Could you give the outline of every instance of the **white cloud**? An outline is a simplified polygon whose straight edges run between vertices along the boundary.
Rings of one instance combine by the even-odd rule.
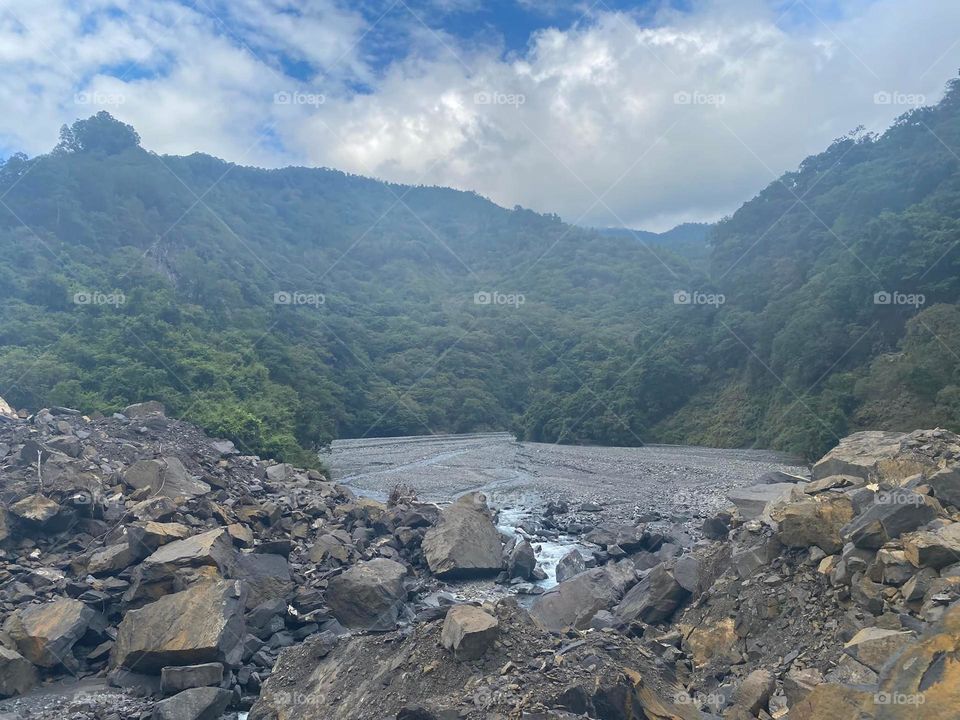
[[[381,71],[367,64],[358,44],[367,28],[358,15],[326,3],[310,3],[311,11],[292,18],[277,0],[243,0],[224,10],[226,22],[174,2],[88,2],[78,9],[53,1],[40,8],[19,0],[0,21],[0,99],[7,111],[0,120],[2,143],[34,153],[50,149],[60,124],[100,108],[77,107],[73,99],[78,90],[103,99],[121,95],[123,103],[106,109],[138,128],[147,147],[162,152],[208,152],[236,162],[266,165],[305,162],[398,181],[440,184],[476,190],[505,205],[520,204],[587,224],[661,228],[682,220],[714,218],[733,209],[778,175],[860,123],[880,130],[908,107],[874,102],[876,93],[923,95],[933,103],[960,62],[960,5],[950,0],[881,0],[846,5],[842,17],[826,3],[795,3],[785,17],[761,0],[699,2],[691,13],[665,12],[640,23],[633,15],[604,12],[573,29],[540,31],[524,55],[504,60],[497,47],[459,46],[454,37],[431,34],[410,17],[409,37],[417,39],[411,53]],[[280,58],[306,60],[319,70],[317,79],[306,83],[284,76]],[[275,92],[306,92],[303,103],[275,104]],[[131,63],[134,71],[121,81],[111,75]],[[359,95],[349,89],[359,80],[373,90]],[[261,140],[265,130],[285,147]],[[143,65],[157,70],[143,78]]]

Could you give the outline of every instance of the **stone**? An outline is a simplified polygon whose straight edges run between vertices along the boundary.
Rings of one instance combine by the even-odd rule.
[[[644,548],[649,544],[650,536],[642,525],[638,526],[627,524],[604,524],[596,527],[585,535],[583,539],[587,542],[600,546],[609,551],[613,546],[617,546],[626,553],[632,553]]]
[[[407,593],[404,582],[408,569],[400,563],[384,558],[359,563],[340,575],[330,580],[326,595],[327,602],[336,619],[345,627],[375,631],[386,631],[394,629],[407,599]]]
[[[168,665],[187,665],[218,662],[231,667],[239,664],[243,650],[245,589],[241,581],[231,580],[199,584],[184,591],[165,596],[139,609],[128,611],[120,624],[111,658],[111,666],[156,674]]]
[[[179,569],[206,566],[214,567],[223,575],[229,574],[236,567],[237,556],[227,533],[223,528],[218,528],[184,539],[164,544],[145,559],[139,567],[142,581],[162,580],[170,576]]]
[[[906,489],[897,489],[877,496],[877,500],[864,512],[856,517],[841,530],[844,541],[853,543],[856,547],[866,549],[878,549],[886,543],[918,528],[934,519],[937,514],[937,507],[934,501],[927,497]]]
[[[122,414],[131,419],[138,419],[153,415],[165,416],[165,408],[163,404],[157,401],[147,401],[130,405],[124,408]]]
[[[626,623],[638,620],[648,623],[655,623],[667,621],[690,595],[690,591],[678,582],[673,573],[666,565],[660,564],[649,571],[647,575],[629,590],[613,611],[617,618]]]
[[[789,720],[861,720],[873,718],[873,713],[876,708],[873,691],[850,686],[828,683],[824,683],[815,687],[798,703],[790,709]]]
[[[906,602],[921,602],[928,591],[932,582],[938,577],[936,570],[929,568],[924,568],[915,574],[908,580],[903,585],[901,589],[901,595]]]
[[[447,612],[441,635],[441,642],[443,647],[453,652],[455,658],[462,661],[479,659],[491,647],[498,636],[499,626],[497,618],[478,607],[470,605],[456,605]]]
[[[178,457],[169,456],[156,460],[140,460],[127,469],[124,475],[124,483],[134,489],[147,489],[152,496],[162,496],[175,500],[188,500],[212,492],[208,483],[192,478]]]
[[[784,676],[782,682],[783,688],[789,707],[796,705],[813,689],[824,682],[824,675],[817,668],[807,668],[799,669],[791,668]]]
[[[221,685],[224,677],[224,667],[222,663],[207,663],[198,665],[182,666],[168,666],[161,669],[161,691],[166,695],[171,695],[191,688]]]
[[[561,583],[586,570],[585,560],[579,550],[573,549],[560,559],[556,567],[556,582]]]
[[[96,576],[115,574],[125,569],[137,559],[126,541],[118,544],[105,547],[93,553],[87,563],[87,573]]]
[[[684,636],[683,646],[691,657],[697,667],[702,667],[715,658],[727,662],[739,657],[737,638],[734,618],[727,617],[716,620],[707,619],[694,626],[681,624],[680,629]]]
[[[136,553],[140,557],[146,557],[164,545],[179,540],[184,540],[190,537],[192,533],[191,529],[181,523],[164,523],[153,521],[147,521],[128,525],[126,531],[128,544]]]
[[[911,564],[903,550],[882,548],[878,551],[875,562],[878,577],[872,578],[881,583],[898,587],[906,583],[916,572],[916,568]]]
[[[227,531],[236,546],[243,548],[248,548],[254,546],[254,537],[253,533],[249,527],[241,523],[232,523],[227,526]]]
[[[865,431],[852,434],[844,438],[812,467],[812,479],[817,480],[834,475],[851,475],[871,482],[886,479],[903,479],[929,468],[929,464],[901,454],[901,441],[906,437],[905,433],[885,431]]]
[[[731,563],[741,579],[749,578],[760,568],[768,566],[782,552],[782,545],[776,537],[761,539],[758,545],[742,548],[734,551],[731,557]]]
[[[0,698],[24,694],[38,683],[38,674],[33,664],[19,653],[0,645]]]
[[[776,686],[776,679],[771,672],[765,669],[757,669],[748,674],[735,691],[733,700],[735,705],[744,708],[755,717],[761,710],[766,711],[769,700]]]
[[[938,570],[954,563],[960,561],[960,523],[954,523],[931,531],[919,531],[907,534],[902,539],[905,554],[907,558],[917,568],[928,567]]]
[[[943,468],[932,474],[926,479],[926,483],[931,489],[934,495],[941,504],[950,505],[956,508],[960,508],[960,467]]]
[[[907,632],[883,629],[878,627],[869,627],[861,630],[848,642],[844,646],[844,652],[859,662],[878,673],[883,665],[905,647],[911,644],[914,638],[913,633]]]
[[[0,417],[11,419],[17,419],[18,416],[15,410],[0,396]]]
[[[444,510],[439,524],[429,529],[423,538],[422,547],[430,571],[438,577],[453,578],[492,574],[500,571],[502,564],[502,545],[499,532],[485,511],[476,508],[468,501],[458,501]]]
[[[792,483],[774,483],[770,484],[759,484],[735,489],[728,492],[727,497],[737,508],[741,516],[745,519],[754,519],[763,515],[767,507],[789,499],[796,485]]]
[[[189,689],[157,703],[154,707],[152,716],[153,720],[218,720],[233,698],[233,693],[227,689],[210,687],[203,687]]]
[[[509,554],[507,566],[509,578],[520,578],[524,580],[532,580],[537,566],[537,562],[536,555],[532,546],[528,541],[522,540],[516,544]]]
[[[873,670],[853,659],[850,655],[842,654],[833,669],[825,675],[825,680],[829,682],[850,685],[872,685],[878,683],[879,675]]]
[[[550,589],[535,600],[530,610],[531,616],[540,626],[552,631],[558,631],[568,627],[586,630],[597,611],[609,609],[622,598],[627,589],[635,582],[635,572],[629,560],[582,572]]]
[[[247,588],[246,608],[251,609],[264,602],[275,600],[287,600],[295,589],[287,559],[280,555],[260,553],[240,554],[234,574],[245,581]]]
[[[40,494],[35,494],[24,498],[12,505],[9,509],[10,513],[26,521],[40,525],[44,525],[56,517],[60,510],[60,505],[54,501]]]
[[[788,504],[774,515],[778,523],[778,538],[783,545],[794,548],[816,546],[826,553],[831,554],[839,552],[845,544],[841,538],[841,528],[853,519],[853,507],[850,499],[841,494],[828,494],[817,498]]]
[[[352,552],[352,547],[343,540],[331,534],[327,533],[319,536],[308,552],[308,557],[310,561],[321,565],[329,559],[335,560],[340,564],[345,564],[349,562]]]
[[[72,652],[73,645],[81,639],[96,616],[95,612],[78,600],[68,599],[59,599],[39,605],[31,605],[16,611],[8,618],[4,629],[15,642],[20,653],[35,665],[50,669],[64,663],[69,669],[75,661]]]
[[[732,517],[730,514],[724,511],[717,514],[704,520],[701,530],[704,537],[713,540],[725,540],[729,534]]]

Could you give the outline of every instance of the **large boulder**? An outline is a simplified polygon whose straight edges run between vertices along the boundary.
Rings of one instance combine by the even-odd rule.
[[[533,580],[537,566],[537,560],[535,552],[531,544],[525,540],[520,540],[512,549],[509,554],[507,564],[508,574],[510,578],[520,578],[524,580]]]
[[[127,469],[124,475],[124,482],[133,489],[148,489],[152,495],[166,497],[176,500],[191,499],[208,493],[212,490],[208,484],[192,477],[178,458],[172,456],[154,460],[140,460]]]
[[[438,525],[429,529],[423,538],[422,548],[430,570],[435,575],[446,578],[465,577],[497,573],[502,567],[502,544],[499,532],[486,512],[469,495],[445,509]]]
[[[215,579],[235,574],[238,559],[229,535],[224,528],[218,528],[163,545],[145,559],[135,570],[133,584],[124,598],[129,603],[156,599],[173,591],[181,589],[197,579]]]
[[[87,573],[96,576],[115,574],[123,570],[135,561],[135,555],[127,541],[104,547],[91,554],[86,567]]]
[[[23,694],[38,683],[38,674],[33,664],[16,651],[0,646],[0,698]]]
[[[179,523],[163,523],[150,520],[129,525],[126,530],[129,545],[139,557],[146,557],[168,543],[189,538],[193,532],[186,526]]]
[[[844,438],[820,460],[812,467],[812,478],[817,480],[834,475],[852,475],[869,481],[890,480],[899,480],[930,469],[931,463],[902,450],[902,442],[906,436],[904,433],[884,431],[866,431],[853,434]]]
[[[0,417],[11,419],[17,419],[18,416],[15,410],[0,396]]]
[[[349,628],[377,631],[385,631],[394,629],[407,598],[404,582],[407,571],[406,566],[391,560],[380,558],[360,563],[330,581],[326,594],[327,603],[339,622]]]
[[[886,629],[878,627],[868,627],[859,631],[844,647],[844,651],[854,659],[876,672],[880,671],[884,664],[893,657],[901,650],[912,643],[915,636],[910,632]]]
[[[960,561],[960,523],[953,523],[930,531],[923,530],[903,535],[902,541],[906,557],[912,565],[919,568],[926,567],[938,570],[954,563]]]
[[[648,623],[658,623],[668,620],[690,595],[690,590],[684,587],[665,564],[661,563],[649,571],[646,576],[631,589],[626,594],[614,610],[614,614],[621,620],[627,623],[638,620]]]
[[[203,664],[179,667],[175,666],[168,666],[161,669],[161,690],[164,694],[171,695],[190,688],[214,686],[220,685],[224,677],[224,667],[222,663],[205,663]]]
[[[4,628],[16,644],[20,653],[33,663],[41,667],[52,668],[61,664],[71,667],[75,661],[72,652],[73,645],[83,637],[91,623],[97,616],[95,612],[80,601],[71,599],[59,599],[45,604],[28,606],[15,611],[8,619]]]
[[[228,666],[238,665],[243,651],[245,591],[242,581],[233,580],[198,584],[185,591],[165,596],[139,609],[128,611],[119,627],[111,658],[112,666],[148,673],[159,673],[162,668],[169,665],[189,665],[213,662],[220,662]]]
[[[556,582],[561,583],[586,570],[586,563],[581,553],[577,549],[573,549],[561,558],[556,567]]]
[[[186,690],[156,704],[152,716],[153,720],[219,720],[233,697],[233,693],[226,689],[215,687],[200,687]]]
[[[788,504],[774,514],[774,518],[778,521],[780,543],[792,548],[817,546],[829,555],[839,552],[844,544],[841,535],[841,528],[853,519],[854,511],[851,500],[844,494],[825,494],[816,498]]]
[[[10,506],[10,513],[31,524],[42,526],[53,520],[59,513],[61,509],[59,504],[41,494],[34,494],[24,498]]]
[[[628,560],[580,573],[552,588],[537,598],[529,611],[536,623],[549,630],[561,630],[567,627],[586,629],[597,612],[608,609],[620,600],[626,591],[636,581],[635,570]]]
[[[728,492],[727,497],[737,508],[741,516],[746,519],[752,519],[760,517],[765,511],[769,505],[775,505],[788,499],[797,486],[792,483],[773,483],[769,484],[761,484],[734,489]]]
[[[646,547],[650,541],[650,536],[646,531],[644,525],[635,526],[628,524],[604,524],[594,528],[584,536],[584,540],[602,547],[606,549],[612,546],[617,546],[628,553],[635,552]]]
[[[294,585],[290,572],[288,559],[281,555],[262,553],[240,554],[235,572],[236,576],[244,579],[247,586],[247,608],[251,609],[264,602],[272,600],[286,600],[294,590]]]
[[[889,492],[879,494],[873,504],[841,529],[841,535],[845,542],[852,542],[857,548],[878,549],[886,543],[931,521],[938,513],[937,503],[931,499],[907,489],[896,489]]]
[[[789,718],[795,720],[872,720],[874,712],[878,707],[875,701],[875,694],[872,689],[829,683],[825,683],[815,687],[797,704],[790,709]]]
[[[447,612],[441,635],[441,645],[451,651],[457,660],[477,660],[492,646],[498,635],[499,625],[497,618],[478,607],[470,605],[457,605]]]
[[[945,505],[952,505],[953,507],[960,508],[960,467],[950,467],[938,471],[930,475],[926,482],[929,485],[938,501]]]

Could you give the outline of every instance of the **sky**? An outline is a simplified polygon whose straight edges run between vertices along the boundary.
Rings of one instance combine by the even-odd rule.
[[[710,221],[730,213],[779,175],[860,125],[879,132],[912,107],[936,102],[960,66],[960,3],[955,0],[610,0],[562,2],[558,0],[304,0],[2,0],[0,15],[0,155],[47,153],[56,142],[60,126],[104,109],[137,129],[147,150],[171,154],[208,153],[239,164],[272,167],[291,165],[324,166],[395,182],[449,186],[478,192],[505,206],[521,205],[577,224],[664,230],[683,221]]]

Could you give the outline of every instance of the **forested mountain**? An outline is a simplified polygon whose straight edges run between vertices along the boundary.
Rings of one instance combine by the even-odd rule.
[[[854,427],[960,426],[960,314],[958,310],[960,211],[960,90],[955,83],[938,106],[908,113],[882,136],[851,135],[805,161],[710,230],[709,257],[702,263],[665,243],[641,243],[617,233],[589,231],[519,208],[507,210],[469,192],[390,184],[324,169],[266,170],[236,166],[205,155],[159,156],[141,148],[135,130],[103,113],[63,129],[60,144],[47,156],[12,156],[0,171],[0,392],[15,406],[62,404],[105,413],[149,397],[164,400],[171,411],[259,453],[304,462],[314,448],[334,437],[507,429],[533,440],[622,444],[658,441],[772,446],[814,456]]]

